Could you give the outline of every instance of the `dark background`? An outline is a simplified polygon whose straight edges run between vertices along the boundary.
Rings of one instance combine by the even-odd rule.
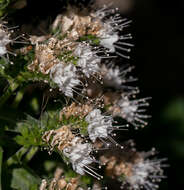
[[[122,14],[133,20],[132,25],[130,29],[133,34],[135,46],[134,51],[133,49],[131,64],[136,65],[135,75],[139,77],[138,85],[141,91],[141,97],[152,97],[148,111],[152,117],[147,127],[132,134],[132,138],[136,139],[137,148],[141,150],[148,150],[152,147],[155,147],[159,152],[159,157],[167,157],[170,167],[165,169],[165,173],[168,178],[162,182],[159,189],[183,189],[184,185],[184,112],[184,52],[183,48],[184,36],[183,22],[184,18],[184,0],[178,0],[174,1],[172,0],[113,0],[115,6],[118,6]],[[110,2],[110,0],[97,0],[98,5],[106,2]]]
[[[135,39],[135,48],[132,61],[136,66],[136,74],[140,80],[138,82],[144,96],[151,96],[152,98],[149,110],[152,116],[150,120],[150,124],[136,135],[137,141],[140,147],[145,149],[154,146],[159,150],[161,156],[168,157],[168,162],[170,166],[166,171],[168,178],[161,184],[160,189],[179,189],[184,187],[184,177],[183,173],[184,169],[184,83],[184,52],[183,48],[184,36],[183,24],[184,14],[184,1],[180,0],[173,1],[171,0],[136,0],[134,7],[130,13],[130,16],[133,20],[133,32]]]

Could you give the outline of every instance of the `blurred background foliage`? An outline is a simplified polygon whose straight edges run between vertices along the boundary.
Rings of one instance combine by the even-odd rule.
[[[184,31],[183,27],[184,13],[184,0],[178,0],[174,1],[170,0],[114,0],[115,6],[119,7],[122,14],[133,20],[132,26],[130,30],[133,32],[135,47],[132,56],[131,64],[136,65],[135,75],[139,77],[138,86],[140,87],[142,96],[152,96],[151,105],[148,111],[152,116],[149,125],[144,129],[130,133],[127,138],[132,138],[136,139],[137,147],[142,150],[148,150],[153,146],[157,148],[162,157],[168,157],[168,162],[170,167],[166,169],[166,175],[169,177],[161,183],[160,189],[178,189],[184,186],[184,177],[183,173],[184,169],[184,53],[183,49],[184,39]],[[9,11],[17,20],[18,24],[31,21],[31,19],[43,19],[49,15],[58,15],[62,5],[62,0],[43,1],[35,0],[0,0],[0,15],[6,15]],[[15,168],[13,174],[8,173],[3,167],[3,179],[7,181],[7,176],[13,175],[16,176],[27,176],[25,180],[25,185],[27,189],[31,188],[34,189],[34,184],[26,185],[31,174],[26,175],[27,171],[37,169],[40,176],[43,173],[50,175],[59,160],[58,155],[53,154],[50,158],[45,152],[37,154],[32,160],[30,164],[30,168],[24,169]],[[40,111],[41,104],[39,101],[42,96],[40,91],[36,88],[31,92],[33,96],[29,97],[30,89],[25,93],[23,100],[18,107],[20,111],[27,111],[35,117]],[[12,148],[12,142],[7,142],[6,137],[8,136],[3,136],[3,129],[0,127],[0,175],[1,173],[1,162],[2,158],[6,159],[20,148],[16,146]],[[3,110],[3,122],[6,122],[6,111],[11,109],[12,119],[12,123],[9,121],[12,126],[14,118],[18,120],[23,117],[14,112],[13,105]],[[108,0],[97,0],[98,5],[111,1]],[[43,164],[44,168],[40,166],[42,158],[49,158]],[[12,182],[11,186],[16,188],[16,179]],[[14,136],[11,132],[5,135]],[[35,184],[38,176],[34,178]],[[6,126],[1,120],[1,125]],[[56,162],[50,161],[54,158]],[[22,16],[25,17],[23,22]],[[0,84],[3,82],[0,79]],[[2,87],[0,92],[2,93]],[[15,13],[18,8],[19,10]]]

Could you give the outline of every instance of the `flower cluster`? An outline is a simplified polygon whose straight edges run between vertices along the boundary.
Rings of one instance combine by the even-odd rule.
[[[68,37],[71,38],[75,39],[84,38],[84,36],[91,36],[96,41],[92,41],[97,43],[106,49],[107,49],[107,52],[111,53],[115,53],[115,52],[119,55],[125,58],[129,58],[130,57],[124,54],[125,53],[116,52],[116,48],[124,52],[130,52],[131,48],[133,45],[124,41],[127,40],[132,39],[132,38],[131,34],[120,35],[119,33],[124,30],[124,28],[128,27],[131,22],[132,21],[130,21],[126,19],[122,19],[120,15],[117,12],[118,9],[111,9],[107,7],[109,6],[104,5],[104,7],[99,10],[92,10],[90,13],[86,12],[90,10],[84,10],[83,14],[79,14],[77,9],[69,8],[69,11],[66,12],[65,15],[58,15],[57,19],[53,25],[54,29],[58,27],[58,26],[61,27],[62,31],[63,34],[67,34]],[[70,30],[72,32],[67,32]]]
[[[132,97],[132,94],[126,93],[117,94],[115,97],[116,97],[116,101],[112,104],[112,96],[116,95],[113,93],[108,93],[106,94],[105,95],[105,100],[106,104],[110,105],[108,109],[112,114],[112,115],[116,117],[117,116],[121,117],[127,121],[127,122],[132,124],[137,129],[139,126],[144,127],[148,123],[144,120],[147,119],[151,116],[148,115],[146,115],[143,113],[147,110],[144,109],[150,104],[146,101],[150,99],[150,98],[135,99],[130,98]]]
[[[57,167],[55,173],[54,172],[54,177],[51,181],[49,180],[43,179],[40,186],[39,190],[48,190],[46,189],[53,190],[100,190],[102,189],[100,185],[97,181],[95,181],[92,187],[86,187],[86,183],[85,185],[84,182],[81,181],[81,177],[80,176],[72,177],[68,179],[67,179],[66,175],[66,171],[64,171],[64,169],[60,167]]]
[[[53,180],[49,180],[43,179],[40,186],[40,190],[60,190],[64,189],[71,190],[82,190],[91,188],[93,190],[102,190],[101,186],[98,181],[85,187],[81,186],[81,176],[89,176],[102,181],[104,173],[113,180],[118,179],[122,184],[122,188],[126,188],[138,190],[143,187],[148,190],[155,190],[158,186],[156,182],[160,181],[163,177],[163,163],[164,159],[151,159],[150,157],[155,154],[155,151],[143,152],[139,152],[133,146],[129,146],[131,143],[118,144],[115,139],[117,130],[123,130],[128,129],[129,124],[137,128],[146,126],[149,115],[145,114],[149,98],[138,98],[139,89],[131,84],[138,79],[131,76],[131,73],[134,67],[127,65],[124,66],[116,65],[116,59],[119,55],[120,60],[124,61],[124,58],[130,58],[128,54],[133,46],[130,42],[131,34],[124,34],[124,29],[129,25],[131,21],[124,19],[118,14],[117,9],[111,9],[105,6],[98,10],[91,10],[85,9],[82,11],[76,8],[69,7],[62,15],[58,15],[52,25],[52,30],[50,35],[38,36],[30,36],[30,43],[28,47],[23,47],[17,50],[19,56],[24,65],[22,65],[15,79],[10,77],[10,84],[16,81],[16,85],[10,87],[10,92],[17,89],[20,83],[26,84],[31,78],[34,84],[35,78],[40,82],[38,86],[44,82],[47,89],[44,95],[42,107],[39,120],[31,118],[31,122],[23,122],[22,129],[18,129],[21,135],[16,138],[18,144],[30,146],[40,146],[48,150],[49,155],[54,151],[60,154],[67,166],[71,165],[71,167],[77,177],[67,177],[64,171],[60,169],[56,172]],[[51,96],[57,101],[66,101],[66,105],[59,107],[59,113],[52,110],[51,113],[56,113],[57,117],[44,117],[43,113],[46,108],[44,96],[48,96],[46,101],[46,105]],[[12,42],[9,31],[0,23],[0,57],[4,58],[8,52],[7,45]],[[15,103],[24,95],[17,93]],[[98,175],[96,164],[102,171]],[[54,92],[52,88],[56,88]],[[7,101],[5,97],[3,101]]]
[[[60,91],[62,91],[65,95],[69,97],[73,97],[73,93],[78,91],[78,86],[84,86],[81,78],[81,74],[85,75],[88,79],[90,76],[96,75],[99,71],[99,64],[101,60],[96,54],[96,53],[92,51],[90,45],[84,42],[76,42],[69,39],[63,39],[61,40],[55,37],[53,37],[49,39],[47,43],[36,43],[35,52],[35,58],[29,66],[28,64],[28,69],[34,72],[36,71],[44,74],[45,75],[49,75],[49,78],[58,86]]]
[[[60,90],[68,97],[73,97],[74,93],[82,95],[79,89],[89,85],[87,79],[94,80],[101,80],[101,82],[112,79],[105,77],[110,74],[111,78],[121,75],[117,69],[113,70],[112,69],[107,73],[103,73],[109,70],[104,70],[105,65],[102,68],[102,63],[104,59],[114,57],[109,55],[109,53],[115,53],[117,48],[129,52],[130,48],[126,49],[114,43],[118,43],[124,46],[132,46],[131,44],[124,42],[117,42],[120,40],[130,40],[130,35],[120,36],[119,32],[129,25],[130,22],[123,19],[122,20],[119,14],[115,14],[116,10],[105,7],[100,10],[83,13],[80,15],[77,10],[70,7],[64,15],[58,15],[52,26],[53,31],[57,30],[57,32],[54,36],[50,37],[43,41],[36,40],[31,40],[35,45],[35,58],[28,67],[33,72],[37,71],[49,76],[52,81],[57,84]],[[123,79],[118,79],[114,82],[122,82]],[[124,57],[128,57],[123,54],[120,54]],[[102,73],[104,76],[104,81],[102,78]]]
[[[87,165],[89,165],[94,162],[96,162],[96,160],[90,155],[93,150],[92,144],[88,143],[83,142],[85,140],[80,137],[75,136],[70,130],[71,129],[67,126],[62,126],[62,127],[56,130],[52,130],[48,131],[45,132],[42,138],[50,147],[50,151],[57,147],[57,150],[63,154],[72,165],[74,171],[83,176],[85,172],[99,179],[102,177],[93,170]]]
[[[144,120],[150,116],[144,114],[148,98],[137,99],[136,96],[139,92],[138,88],[128,84],[138,80],[128,74],[135,68],[131,66],[120,67],[115,65],[115,61],[105,61],[104,58],[111,57],[108,53],[115,53],[117,48],[128,52],[130,50],[118,45],[122,45],[131,47],[133,45],[120,40],[128,40],[132,37],[130,35],[120,36],[118,31],[127,26],[130,22],[121,18],[119,14],[115,14],[115,10],[104,8],[93,12],[80,14],[74,9],[70,7],[69,11],[64,14],[58,16],[52,26],[54,30],[59,29],[60,33],[49,39],[43,44],[36,43],[36,56],[29,68],[29,70],[42,72],[44,74],[49,74],[50,78],[57,84],[59,88],[66,96],[73,97],[74,93],[78,93],[80,84],[83,88],[82,93],[89,98],[87,102],[83,100],[79,103],[76,101],[65,107],[60,112],[60,121],[62,122],[67,119],[67,126],[63,126],[57,129],[46,131],[41,139],[50,147],[49,152],[55,149],[67,159],[67,163],[71,163],[73,170],[80,175],[89,174],[99,180],[103,177],[95,172],[92,166],[96,163],[106,165],[106,174],[114,178],[121,178],[123,175],[126,180],[121,182],[127,184],[133,189],[137,189],[148,184],[153,190],[156,185],[149,180],[152,174],[156,177],[162,176],[161,161],[155,162],[146,158],[146,154],[131,150],[127,152],[123,148],[125,147],[118,144],[112,137],[116,135],[112,132],[128,125],[118,126],[114,120],[114,117],[120,117],[137,128],[140,126],[144,126],[148,123]],[[123,149],[121,153],[118,157],[114,156],[112,150],[100,156],[100,162],[93,157],[94,152],[100,150],[107,150],[114,146]],[[103,114],[105,110],[109,114]],[[99,102],[96,104],[92,103],[95,101]],[[64,35],[64,38],[57,38]],[[101,104],[99,100],[102,100]]]
[[[149,189],[157,189],[158,187],[157,183],[161,181],[161,179],[165,178],[162,167],[166,166],[166,165],[162,163],[167,159],[161,159],[151,158],[156,154],[155,149],[150,150],[152,151],[144,152],[139,152],[133,147],[127,147],[127,144],[130,144],[131,140],[125,145],[125,149],[120,153],[119,150],[115,150],[110,152],[106,152],[106,153],[100,156],[100,160],[105,164],[106,164],[106,174],[112,178],[115,179],[115,178],[119,178],[119,180],[122,184],[122,189],[126,187],[128,185],[129,189],[133,189],[138,190],[142,188]]]

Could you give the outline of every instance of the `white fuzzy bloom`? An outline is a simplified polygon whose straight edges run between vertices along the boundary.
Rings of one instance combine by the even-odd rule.
[[[113,53],[115,52],[115,48],[114,43],[116,43],[119,39],[119,37],[117,33],[112,31],[114,30],[113,29],[110,24],[106,23],[105,23],[102,29],[99,31],[98,36],[100,39],[100,45],[101,45],[109,50],[109,52]]]
[[[117,52],[116,53],[116,54],[121,56],[122,57],[129,59],[130,57],[123,53],[125,52],[126,53],[131,51],[132,44],[126,42],[126,40],[132,39],[132,38],[131,34],[120,35],[120,31],[122,31],[125,29],[124,28],[128,27],[131,22],[126,19],[122,19],[120,15],[121,14],[118,14],[116,9],[109,9],[108,6],[104,6],[103,8],[91,14],[92,18],[93,16],[95,20],[100,20],[101,26],[100,30],[98,31],[97,36],[99,39],[102,46],[108,49],[108,52],[113,53]],[[115,50],[117,49],[124,52],[118,52]]]
[[[0,28],[0,56],[2,56],[6,54],[7,52],[7,47],[6,49],[7,44],[9,44],[11,42],[9,34],[7,32]]]
[[[110,12],[108,11],[111,11],[106,8],[108,7],[105,7],[100,10],[96,11],[97,12],[93,14],[96,18],[101,20],[101,25],[102,25],[100,30],[99,31],[97,36],[100,38],[100,44],[106,48],[109,49],[109,52],[115,52],[115,50],[114,43],[118,41],[119,39],[119,37],[116,28],[114,28],[115,20],[113,24],[112,19],[114,17],[112,17],[109,19],[105,19],[109,14]],[[114,9],[110,10],[114,13]]]
[[[74,52],[75,55],[79,58],[77,62],[77,67],[78,65],[81,69],[81,71],[89,78],[91,74],[92,75],[98,72],[99,70],[99,64],[101,61],[101,59],[92,51],[90,46],[88,44],[84,43],[80,43],[76,48]]]
[[[132,175],[126,177],[126,180],[129,184],[131,188],[131,189],[138,190],[142,188],[140,187],[143,187],[148,190],[154,190],[158,188],[158,186],[156,183],[156,182],[160,182],[162,178],[164,178],[163,174],[163,170],[162,167],[165,166],[161,163],[166,160],[164,159],[156,159],[150,160],[152,159],[146,159],[144,158],[137,163],[133,165],[132,170]]]
[[[85,119],[89,124],[88,126],[88,130],[89,138],[94,142],[95,142],[97,138],[107,138],[109,133],[112,129],[112,118],[109,116],[104,116],[102,115],[100,110],[99,109],[95,109],[87,115]]]
[[[82,139],[79,137],[75,137],[71,142],[71,146],[66,147],[63,151],[63,154],[68,158],[71,163],[73,168],[78,174],[83,175],[86,173],[87,173],[96,178],[99,180],[103,177],[96,173],[89,165],[94,162],[98,162],[95,159],[90,156],[91,152],[93,151],[92,146],[90,143],[82,143]]]
[[[120,89],[134,89],[137,87],[134,87],[127,85],[127,83],[132,82],[137,80],[138,79],[131,77],[133,76],[127,77],[127,76],[129,72],[131,72],[134,67],[121,68],[121,70],[118,66],[114,66],[114,63],[110,62],[110,64],[105,65],[104,63],[101,68],[101,72],[103,76],[103,82],[104,86],[108,87],[112,87],[119,90]]]
[[[130,123],[137,127],[138,127],[140,123],[142,126],[147,125],[147,124],[148,123],[143,120],[149,118],[149,116],[141,113],[145,112],[145,109],[143,109],[144,107],[150,105],[146,102],[148,98],[139,99],[131,100],[128,98],[130,97],[123,94],[122,95],[121,99],[117,102],[117,104],[119,107],[121,111],[120,116],[125,119]]]
[[[50,78],[58,85],[60,89],[66,96],[73,97],[73,88],[78,85],[80,84],[80,82],[77,78],[76,74],[76,70],[75,66],[71,64],[67,65],[61,63],[53,66],[50,71]]]
[[[73,169],[78,173],[81,175],[84,175],[85,173],[85,167],[93,162],[93,160],[90,155],[90,154],[92,150],[92,145],[88,143],[81,144],[83,143],[77,141],[80,139],[77,137],[75,137],[72,141],[72,143],[73,145],[64,149],[63,152],[65,156],[69,158],[69,159],[72,164]]]
[[[103,74],[103,80],[104,86],[113,87],[117,89],[120,89],[121,86],[124,81],[123,80],[121,77],[119,67],[112,68],[114,67],[109,68],[105,65],[103,65],[101,69],[101,70]]]

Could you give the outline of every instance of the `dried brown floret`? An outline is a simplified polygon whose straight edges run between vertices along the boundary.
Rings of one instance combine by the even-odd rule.
[[[100,160],[105,166],[106,164],[106,175],[111,177],[114,178],[124,175],[128,177],[132,175],[132,168],[134,164],[141,161],[141,156],[138,152],[131,150],[133,151],[123,152],[119,153],[121,152],[114,150],[116,151],[112,151],[104,153],[101,157],[100,155]]]
[[[53,29],[55,29],[59,26],[63,26],[61,28],[62,34],[67,34],[67,37],[72,39],[77,40],[79,37],[87,35],[97,35],[100,30],[101,30],[102,26],[102,25],[99,19],[93,17],[92,15],[80,14],[77,11],[70,7],[69,9],[68,7],[68,12],[63,16],[59,15],[54,22],[53,27]],[[68,32],[69,31],[71,32]]]
[[[54,174],[54,178],[52,179],[50,183],[44,179],[43,179],[41,184],[40,186],[40,190],[76,190],[79,185],[79,177],[72,178],[67,181],[63,175],[62,177],[63,171],[63,169],[59,167],[57,168],[56,169],[56,170]]]
[[[71,131],[69,127],[67,126],[62,126],[62,127],[56,130],[54,130],[46,131],[42,137],[43,141],[44,141],[50,145],[51,146],[51,150],[53,150],[56,146],[58,149],[58,150],[62,151],[65,147],[70,146],[70,144],[71,140],[75,137],[74,136]]]
[[[70,106],[64,107],[62,111],[60,113],[60,118],[62,119],[63,114],[66,118],[67,119],[71,116],[80,116],[78,117],[84,118],[87,114],[93,110],[93,106],[89,103],[88,105],[88,103],[80,105],[76,104],[78,103],[73,102]]]
[[[48,43],[44,44],[40,44],[36,43],[35,54],[35,60],[27,67],[32,71],[38,71],[44,74],[48,74],[53,66],[60,63],[61,61],[57,56],[61,55],[61,53],[63,53],[66,51],[71,51],[75,49],[76,43],[72,42],[71,40],[67,39],[60,40],[53,37],[49,39]],[[64,55],[63,54],[63,59],[67,58]],[[66,56],[68,56],[67,54]]]

